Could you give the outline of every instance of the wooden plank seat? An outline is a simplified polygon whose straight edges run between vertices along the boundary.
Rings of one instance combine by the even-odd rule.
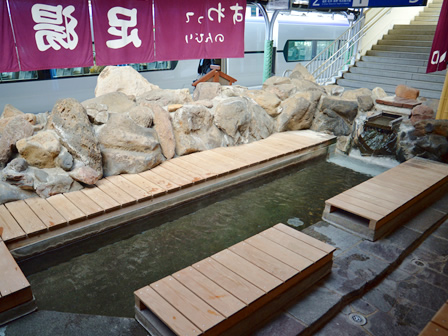
[[[446,301],[439,310],[425,327],[419,335],[420,336],[448,336],[448,301]]]
[[[334,248],[283,224],[279,224],[173,274],[140,289],[135,292],[136,310],[136,318],[152,335],[247,335],[279,310],[283,306],[330,272]]]
[[[3,241],[0,238],[0,267],[1,273],[0,280],[0,325],[1,325],[32,311],[36,309],[30,285],[26,278],[20,269]],[[26,304],[28,305],[23,309],[16,310],[12,313],[9,311]]]
[[[389,232],[444,195],[448,190],[448,165],[441,163],[420,158],[414,158],[401,164],[350,189],[326,201],[323,215],[323,219],[357,233],[373,241]]]

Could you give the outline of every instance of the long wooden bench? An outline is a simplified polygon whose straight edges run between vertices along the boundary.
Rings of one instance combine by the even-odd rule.
[[[30,312],[36,309],[33,296],[30,285],[26,278],[10,253],[4,242],[0,238],[0,325],[1,325]],[[19,308],[24,305],[27,305],[23,308]]]
[[[433,161],[420,158],[414,158],[401,164],[350,189],[326,201],[323,215],[323,219],[336,225],[342,226],[346,229],[356,232],[371,240],[375,240],[392,230],[441,197],[448,192],[448,165]]]
[[[434,316],[432,319],[425,327],[419,335],[420,336],[448,336],[448,300],[445,303]]]
[[[334,248],[283,224],[278,224],[273,227],[180,271],[140,289],[135,292],[136,310],[136,318],[147,330],[156,335],[246,335],[275,313],[283,306],[330,272]]]

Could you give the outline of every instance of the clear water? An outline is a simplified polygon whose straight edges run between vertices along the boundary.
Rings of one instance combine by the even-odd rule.
[[[160,218],[150,218],[140,224],[149,229],[131,235],[125,227],[114,233],[120,240],[111,237],[112,243],[107,243],[107,237],[96,237],[48,255],[40,259],[31,260],[23,265],[35,295],[39,309],[88,314],[130,317],[134,316],[134,305],[133,292],[150,283],[175,272],[236,243],[262,231],[278,223],[288,223],[300,230],[320,220],[325,200],[369,178],[370,177],[322,160],[314,163],[273,181],[247,190],[239,190],[226,199],[205,205],[201,204],[189,207],[196,211],[159,225]],[[61,260],[50,267],[36,271],[43,267],[44,259]]]

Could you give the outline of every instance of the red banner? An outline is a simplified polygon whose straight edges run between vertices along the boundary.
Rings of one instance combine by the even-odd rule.
[[[445,0],[442,5],[438,23],[434,37],[430,57],[428,64],[426,73],[445,70],[447,67],[448,38],[448,0]]]
[[[12,72],[19,71],[19,67],[17,58],[17,54],[16,50],[9,17],[6,0],[0,0],[0,40],[2,43],[0,54],[0,72]]]
[[[95,48],[96,60],[96,64],[101,65],[111,65],[131,63],[145,63],[154,61],[154,45],[152,15],[152,0],[92,0],[93,21]]]
[[[156,60],[161,61],[189,59],[203,59],[244,57],[244,23],[246,7],[246,0],[191,0],[187,1],[173,0],[154,0],[155,20]]]
[[[88,0],[47,0],[37,3],[33,0],[9,0],[11,15],[21,67],[23,71],[57,68],[82,67],[93,65],[93,56],[88,4]]]

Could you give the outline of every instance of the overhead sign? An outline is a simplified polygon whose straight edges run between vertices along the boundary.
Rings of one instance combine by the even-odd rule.
[[[291,4],[290,0],[269,0],[266,7],[267,10],[288,10],[291,8]]]
[[[448,2],[444,0],[440,14],[439,19],[434,38],[426,73],[445,70],[447,67],[448,40]]]
[[[326,9],[349,8],[353,8],[376,7],[393,7],[416,6],[426,6],[427,0],[368,0],[309,0],[309,8],[320,9]]]

